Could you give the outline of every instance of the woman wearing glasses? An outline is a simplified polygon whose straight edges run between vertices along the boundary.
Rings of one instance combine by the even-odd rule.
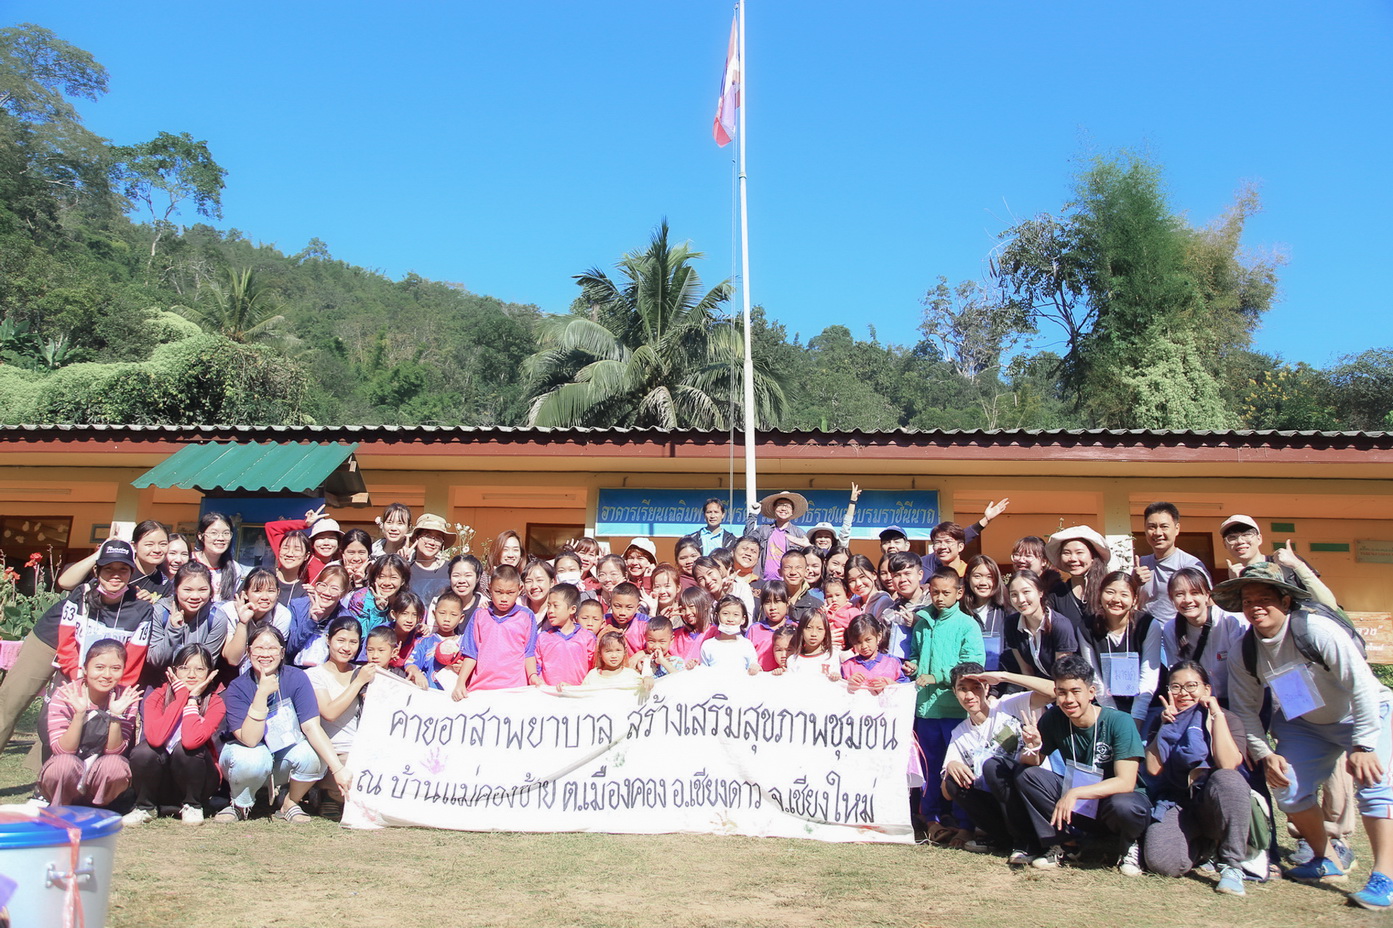
[[[231,602],[248,568],[236,561],[232,551],[233,526],[230,518],[222,513],[208,512],[200,519],[195,549],[191,557],[208,568],[211,574],[214,602]]]
[[[1212,859],[1220,875],[1214,890],[1223,894],[1245,896],[1242,862],[1249,857],[1250,788],[1244,772],[1246,734],[1238,718],[1225,712],[1214,696],[1204,666],[1193,660],[1181,660],[1170,668],[1169,683],[1161,698],[1164,707],[1161,727],[1146,748],[1146,773],[1158,778],[1156,813],[1162,816],[1145,831],[1144,852],[1147,869],[1162,876],[1182,876],[1203,860]]]
[[[258,625],[248,636],[249,667],[229,685],[223,695],[227,713],[219,762],[229,784],[232,803],[213,818],[217,822],[246,821],[254,802],[255,792],[270,775],[274,786],[282,788],[279,796],[271,797],[274,818],[293,824],[307,823],[311,818],[297,804],[328,769],[341,790],[347,794],[351,778],[321,726],[318,699],[305,671],[285,664],[285,640],[281,632],[271,625]]]

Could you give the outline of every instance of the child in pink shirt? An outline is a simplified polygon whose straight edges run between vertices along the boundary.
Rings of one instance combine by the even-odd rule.
[[[833,577],[828,577],[823,580],[824,607],[831,630],[834,651],[839,652],[847,649],[845,642],[845,631],[851,620],[861,613],[861,608],[851,602],[850,593],[844,580]]]
[[[884,630],[879,621],[869,615],[860,615],[850,623],[845,633],[854,656],[842,663],[842,677],[849,683],[852,691],[862,687],[879,694],[888,684],[908,682],[899,659],[886,653],[884,645]]]
[[[606,618],[610,626],[624,634],[627,657],[646,649],[646,633],[649,617],[639,611],[641,592],[637,586],[628,582],[621,582],[613,588],[610,599],[610,611]]]
[[[535,615],[518,601],[522,586],[520,573],[512,565],[500,565],[494,569],[489,586],[490,603],[478,609],[461,639],[461,659],[457,666],[459,677],[451,696],[456,700],[464,698],[468,691],[519,687],[541,683],[536,657],[537,629]]]
[[[781,580],[765,581],[759,595],[759,607],[756,620],[746,633],[760,659],[761,670],[772,671],[777,667],[772,650],[773,638],[777,631],[786,625],[792,630],[793,626],[789,620],[790,598],[787,585]]]
[[[678,611],[683,624],[675,626],[672,653],[690,662],[699,662],[701,647],[704,641],[717,633],[713,619],[714,603],[710,595],[703,589],[693,586],[682,590],[678,597]]]
[[[578,625],[575,620],[580,598],[579,588],[567,583],[559,583],[552,587],[547,596],[546,623],[537,635],[536,650],[542,681],[549,685],[580,684],[594,665],[594,655],[597,642],[595,635]]]

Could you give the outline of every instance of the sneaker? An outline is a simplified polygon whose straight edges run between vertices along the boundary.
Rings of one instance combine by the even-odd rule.
[[[986,854],[994,852],[994,847],[988,842],[981,839],[974,838],[966,841],[961,844],[961,849],[973,853]]]
[[[1204,860],[1197,864],[1194,869],[1198,873],[1211,876],[1219,874],[1218,868],[1213,860]]]
[[[201,806],[186,804],[179,810],[179,817],[184,824],[193,825],[203,824],[204,819],[204,813]]]
[[[1017,866],[1022,867],[1031,865],[1035,855],[1025,850],[1012,850],[1007,859],[1007,865],[1015,867]]]
[[[1393,880],[1379,871],[1372,871],[1364,889],[1348,895],[1349,903],[1371,910],[1380,911],[1393,907]]]
[[[1313,859],[1314,853],[1309,843],[1304,838],[1298,838],[1294,849],[1289,857],[1290,864],[1294,866],[1300,866],[1308,863]]]
[[[1233,866],[1223,866],[1220,872],[1220,877],[1215,887],[1216,893],[1238,896],[1246,896],[1243,874],[1240,868]]]
[[[249,811],[234,804],[229,804],[214,815],[212,821],[221,824],[243,822],[248,819]]]
[[[1139,842],[1134,841],[1128,847],[1120,859],[1118,865],[1119,872],[1124,876],[1133,877],[1141,876],[1144,872],[1140,860],[1140,847]]]
[[[1357,859],[1353,849],[1344,839],[1331,839],[1329,843],[1329,850],[1343,871],[1348,872],[1357,866]]]
[[[1327,857],[1320,857],[1295,867],[1288,868],[1284,874],[1285,878],[1299,882],[1318,883],[1323,881],[1342,882],[1347,878],[1344,872],[1332,861]]]
[[[149,823],[154,820],[155,816],[152,812],[144,808],[136,807],[129,812],[122,816],[123,825],[129,827],[133,827]]]
[[[1058,869],[1062,863],[1067,859],[1068,855],[1063,847],[1059,845],[1052,845],[1041,855],[1036,857],[1029,862],[1034,869],[1047,870]]]

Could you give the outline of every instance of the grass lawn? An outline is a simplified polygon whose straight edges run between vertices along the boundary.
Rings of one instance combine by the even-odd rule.
[[[352,833],[324,820],[298,827],[260,818],[241,825],[191,827],[166,819],[122,832],[118,842],[110,919],[112,926],[390,926],[436,928],[465,925],[607,928],[636,925],[687,926],[903,926],[907,928],[1161,926],[1303,926],[1389,924],[1389,916],[1348,908],[1340,891],[1285,883],[1250,884],[1247,899],[1220,897],[1206,879],[1125,878],[1111,869],[1084,866],[1051,873],[1009,870],[1001,859],[930,847],[836,845],[808,841],[677,835],[663,836],[484,834],[412,829]],[[23,761],[34,738],[32,713],[0,758],[0,795],[7,803],[27,798],[34,782]],[[1368,848],[1360,835],[1360,864],[1348,884],[1359,889],[1368,873]]]

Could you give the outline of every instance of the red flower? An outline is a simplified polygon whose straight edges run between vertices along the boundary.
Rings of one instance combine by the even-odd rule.
[[[28,568],[36,567],[41,563],[43,558],[42,553],[39,552],[35,552],[30,555],[28,560],[24,566]]]

